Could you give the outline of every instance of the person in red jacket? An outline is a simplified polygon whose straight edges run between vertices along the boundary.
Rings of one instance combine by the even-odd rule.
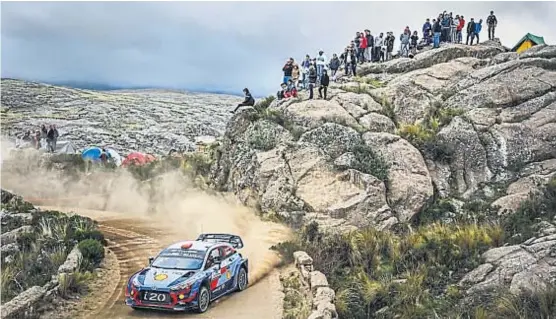
[[[365,36],[365,32],[361,32],[360,34],[359,51],[359,59],[360,63],[366,62],[365,56],[365,52],[368,46],[367,37]]]
[[[456,42],[460,44],[462,40],[462,29],[464,28],[465,24],[465,20],[463,15],[461,15],[459,20],[459,24],[456,29],[457,42],[456,40]]]

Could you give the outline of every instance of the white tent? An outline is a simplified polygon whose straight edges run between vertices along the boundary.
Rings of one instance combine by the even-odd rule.
[[[117,166],[119,167],[122,163],[122,158],[119,153],[118,154],[115,150],[108,148],[106,148],[106,152],[108,152],[116,165]]]

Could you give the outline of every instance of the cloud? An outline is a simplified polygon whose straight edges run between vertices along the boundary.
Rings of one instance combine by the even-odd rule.
[[[87,82],[118,86],[148,86],[197,90],[241,92],[242,87],[248,87],[257,95],[271,94],[277,89],[281,79],[281,66],[289,56],[300,59],[307,53],[312,55],[322,48],[329,54],[340,51],[351,39],[356,31],[368,28],[374,33],[391,30],[399,34],[407,24],[413,30],[419,30],[425,18],[432,18],[444,10],[485,21],[490,10],[494,10],[499,20],[497,34],[506,46],[511,47],[527,32],[543,36],[548,43],[556,42],[556,30],[552,27],[556,13],[556,3],[552,2],[256,2],[2,2],[1,7],[2,77],[12,77],[51,82]]]

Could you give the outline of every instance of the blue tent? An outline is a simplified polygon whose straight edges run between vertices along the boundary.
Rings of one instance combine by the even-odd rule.
[[[100,157],[103,152],[101,148],[97,147],[91,147],[89,148],[84,150],[81,155],[84,160],[87,160],[95,162],[99,162],[101,159]]]

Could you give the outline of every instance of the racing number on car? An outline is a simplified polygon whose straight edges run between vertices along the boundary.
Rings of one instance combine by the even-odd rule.
[[[165,302],[167,297],[167,295],[165,294],[150,292],[145,292],[143,296],[143,299],[147,301],[161,302]]]

